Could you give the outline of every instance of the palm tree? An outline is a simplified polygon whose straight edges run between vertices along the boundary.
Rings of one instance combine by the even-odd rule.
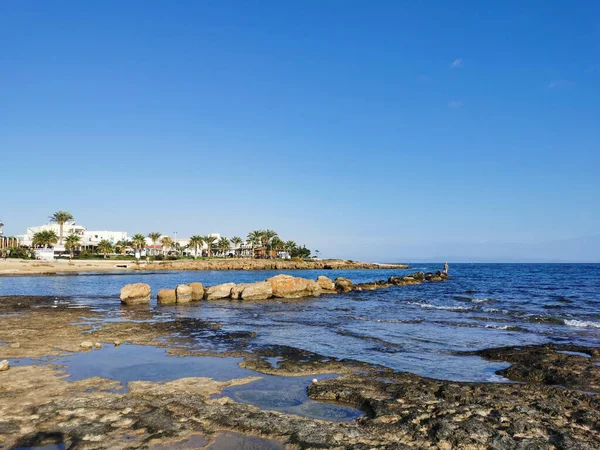
[[[65,223],[69,220],[73,220],[75,218],[69,212],[60,210],[56,212],[50,217],[50,221],[59,224],[60,230],[58,243],[62,246],[63,234],[63,227]]]
[[[221,237],[218,242],[217,246],[222,253],[224,258],[226,255],[226,253],[230,248],[231,247],[229,239],[225,237]]]
[[[234,246],[234,251],[237,249],[239,249],[241,254],[241,245],[243,244],[243,240],[239,236],[235,236],[229,240],[231,241],[231,242]]]
[[[297,248],[297,244],[292,240],[289,240],[285,242],[284,247],[286,251],[290,256],[291,257],[292,256],[292,252]]]
[[[97,250],[104,255],[104,259],[108,258],[107,257],[107,254],[112,252],[113,250],[113,245],[107,240],[101,240],[98,245]]]
[[[159,232],[152,232],[147,235],[152,241],[153,245],[153,254],[155,254],[157,253],[156,244],[162,234]]]
[[[166,236],[161,239],[161,244],[163,248],[163,253],[167,254],[166,253],[173,247],[174,242],[172,238],[167,236]]]
[[[189,242],[189,246],[194,248],[195,250],[194,257],[197,258],[198,254],[198,250],[202,245],[204,241],[203,242],[203,237],[198,235],[195,235],[190,237]]]
[[[285,249],[285,243],[277,236],[276,236],[272,238],[271,243],[271,249],[276,251],[277,252],[278,252]]]
[[[131,246],[131,242],[130,242],[126,240],[119,240],[115,245],[116,251],[122,254],[123,254],[126,252],[126,248],[130,246]]]
[[[254,230],[249,233],[247,237],[248,242],[250,242],[252,246],[252,256],[254,259],[255,253],[255,247],[261,245],[263,236],[262,231],[258,230]]]
[[[204,243],[206,244],[208,248],[207,253],[208,257],[211,257],[212,253],[212,247],[217,239],[215,236],[207,235],[202,238]]]
[[[263,240],[262,244],[268,247],[271,247],[271,242],[274,238],[278,236],[277,232],[273,230],[268,229],[263,231],[262,232],[262,236]]]
[[[132,238],[132,245],[135,250],[136,248],[136,254],[138,250],[139,251],[141,256],[141,251],[146,245],[146,239],[144,235],[137,233],[139,234],[135,234]]]
[[[80,236],[77,235],[72,233],[65,238],[65,247],[70,253],[71,258],[73,258],[74,254],[74,249],[79,246],[80,246],[81,241],[80,240]]]
[[[34,234],[32,244],[35,247],[42,246],[46,248],[53,245],[57,243],[59,239],[55,232],[51,230],[45,230]]]

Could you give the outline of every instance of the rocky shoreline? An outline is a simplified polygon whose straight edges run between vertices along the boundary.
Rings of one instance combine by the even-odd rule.
[[[109,312],[72,304],[68,298],[42,297],[0,297],[0,358],[12,362],[0,375],[0,449],[63,442],[68,449],[107,449],[168,448],[176,442],[194,442],[199,436],[212,443],[225,431],[271,439],[288,449],[453,449],[600,449],[599,348],[554,344],[493,349],[475,352],[480,357],[508,362],[512,365],[499,373],[518,383],[464,383],[437,380],[350,360],[340,360],[289,347],[252,345],[256,333],[224,331],[219,323],[169,315],[146,308],[124,308],[121,321],[106,320]],[[163,382],[131,381],[124,386],[113,380],[96,377],[70,381],[63,375],[70,368],[52,365],[52,357],[90,352],[90,356],[98,355],[116,344],[115,353],[132,345],[165,348],[172,357],[204,356],[243,357],[240,365],[256,372],[256,376],[221,381],[198,377]],[[297,376],[332,372],[340,376],[306,386],[310,399],[353,406],[365,412],[362,417],[350,423],[316,419],[266,410],[222,396],[224,390],[253,383],[260,375]],[[82,341],[98,342],[103,348],[84,351]],[[35,364],[17,365],[21,358],[44,358]],[[209,350],[226,345],[227,351]]]
[[[371,263],[337,259],[319,260],[285,260],[263,259],[209,259],[191,260],[159,261],[153,262],[125,260],[121,261],[113,260],[69,260],[46,261],[20,260],[8,259],[10,260],[0,260],[0,276],[24,276],[37,275],[41,276],[64,275],[75,276],[81,274],[87,275],[97,272],[101,274],[106,272],[126,274],[134,271],[143,273],[165,271],[261,270],[368,270],[409,269],[409,265],[401,264],[389,264]]]

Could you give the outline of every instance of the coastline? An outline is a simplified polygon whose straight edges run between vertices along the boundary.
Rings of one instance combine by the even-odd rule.
[[[224,330],[219,322],[173,315],[156,322],[160,311],[146,308],[127,308],[126,321],[108,321],[111,311],[85,307],[70,308],[68,298],[0,296],[0,359],[9,359],[11,366],[0,374],[0,411],[5,418],[0,429],[0,444],[8,447],[83,442],[91,448],[167,448],[179,442],[192,442],[200,436],[211,442],[226,432],[239,433],[240,439],[260,439],[258,448],[360,448],[435,448],[439,449],[460,448],[597,448],[600,443],[596,420],[600,405],[596,394],[600,388],[600,349],[566,344],[549,344],[488,349],[475,353],[484,358],[509,362],[509,368],[502,372],[508,380],[495,383],[442,381],[351,359],[338,359],[287,346],[249,345],[258,333]],[[340,411],[339,405],[363,413],[354,420],[337,420],[333,417],[316,418],[300,413],[279,412],[271,407],[254,405],[252,393],[281,402],[291,395],[287,387],[295,384],[325,411]],[[149,380],[143,377],[146,367],[143,355],[164,353],[151,367],[165,366],[165,374],[178,369],[178,360],[197,361],[196,369],[203,367],[200,361],[223,365],[229,373],[224,379],[176,372],[162,380]],[[112,377],[98,376],[96,371],[121,353],[124,372],[140,367],[140,372],[126,380],[120,380],[122,370],[111,371]],[[281,383],[279,390],[265,391],[257,383],[266,376]],[[72,379],[64,377],[92,364],[95,369]],[[84,366],[71,366],[72,358],[86,358]],[[203,339],[195,339],[201,329]]]
[[[60,275],[76,275],[80,273],[97,272],[132,273],[130,272],[183,271],[248,270],[358,270],[409,269],[409,265],[401,264],[385,264],[336,259],[313,261],[278,260],[262,259],[211,259],[144,262],[109,260],[72,260],[41,261],[29,260],[9,259],[5,261],[0,260],[0,276]]]

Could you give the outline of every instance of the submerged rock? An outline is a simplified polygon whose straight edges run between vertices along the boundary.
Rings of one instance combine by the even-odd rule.
[[[129,305],[140,304],[144,304],[149,303],[151,291],[149,284],[139,283],[125,285],[121,290],[120,295],[121,303]]]
[[[210,287],[205,290],[204,297],[207,300],[213,300],[226,298],[230,297],[232,289],[235,287],[235,283],[226,283]]]
[[[312,296],[319,296],[323,291],[316,281],[282,274],[265,280],[271,284],[273,296],[280,298],[298,298]]]
[[[176,297],[177,303],[188,303],[192,301],[192,297],[193,289],[188,285],[181,284],[177,286],[176,291]]]
[[[198,301],[203,299],[204,295],[204,286],[199,282],[193,282],[187,285],[192,288],[192,301]]]
[[[175,289],[162,289],[158,292],[157,297],[157,299],[158,303],[163,305],[166,304],[172,304],[176,303],[177,300],[176,291]]]

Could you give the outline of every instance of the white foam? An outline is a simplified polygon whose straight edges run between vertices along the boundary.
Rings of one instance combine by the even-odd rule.
[[[485,303],[494,302],[497,300],[490,298],[474,298],[470,301],[473,303]]]
[[[407,304],[412,305],[418,306],[424,309],[434,309],[438,310],[457,311],[469,311],[473,309],[472,307],[460,306],[439,306],[426,303],[416,302],[406,302]]]
[[[586,328],[600,328],[600,322],[589,321],[573,320],[575,319],[571,320],[564,320],[564,324],[568,326]]]

